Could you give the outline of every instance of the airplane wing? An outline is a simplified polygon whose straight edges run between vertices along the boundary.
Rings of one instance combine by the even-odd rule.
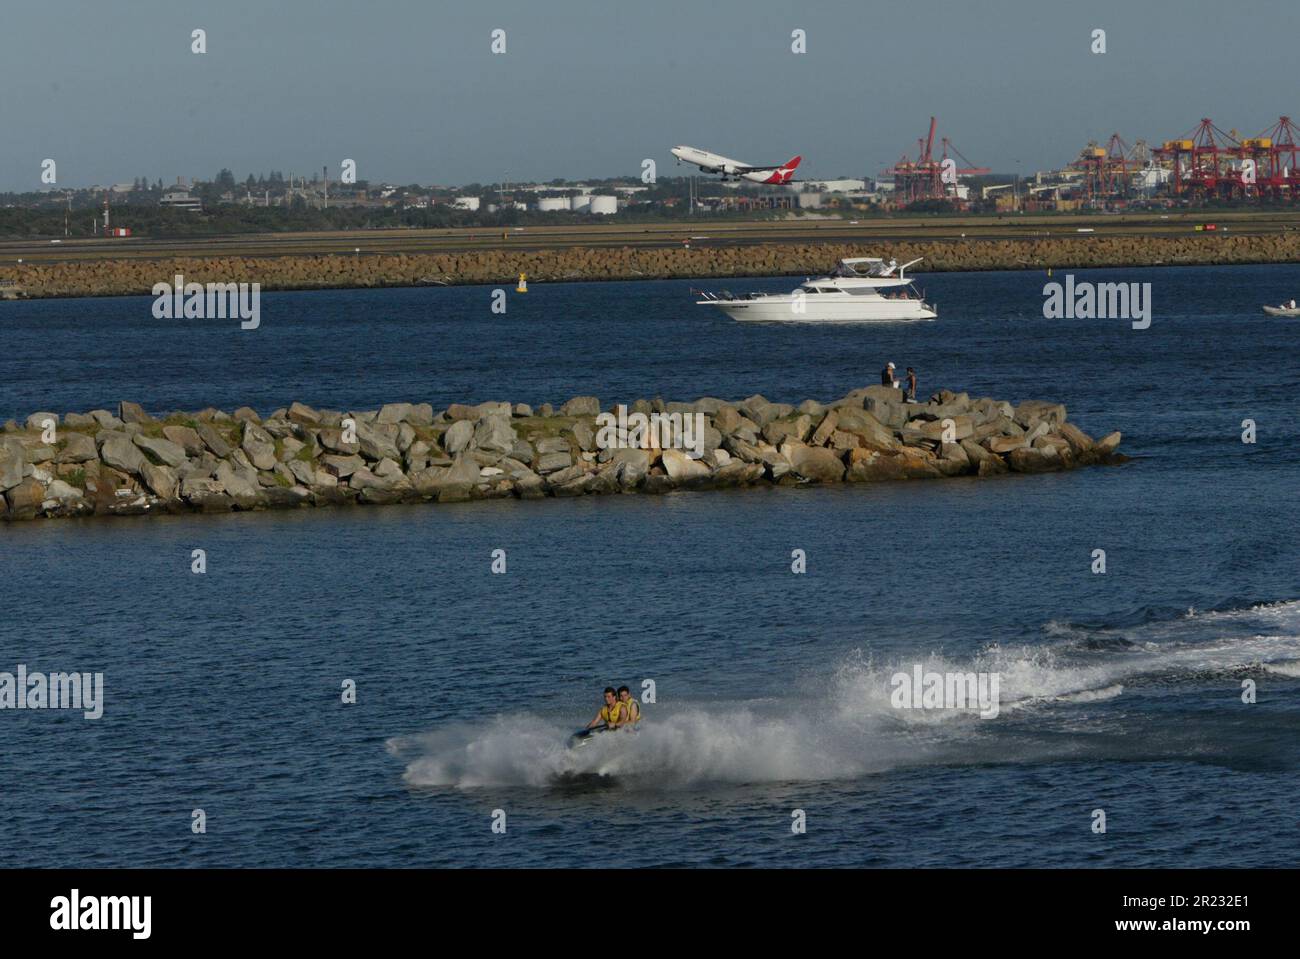
[[[746,165],[737,167],[738,172],[742,173],[759,172],[772,172],[780,170],[792,170],[798,167],[802,159],[802,156],[794,156],[784,164],[767,166],[754,166]]]

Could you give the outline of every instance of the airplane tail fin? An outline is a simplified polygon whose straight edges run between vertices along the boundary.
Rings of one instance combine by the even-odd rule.
[[[773,184],[785,184],[791,182],[795,171],[802,160],[802,156],[796,156],[780,167],[767,167],[745,174],[745,178],[764,183]]]
[[[775,175],[775,182],[780,183],[787,183],[791,181],[794,175],[794,171],[800,164],[802,156],[796,155],[779,169]]]

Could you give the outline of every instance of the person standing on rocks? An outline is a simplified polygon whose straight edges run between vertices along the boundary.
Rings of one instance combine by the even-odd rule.
[[[914,368],[909,366],[906,370],[906,384],[905,397],[908,402],[916,402],[917,377]]]
[[[894,377],[895,365],[891,360],[881,372],[881,382],[885,387],[898,388],[898,382]]]

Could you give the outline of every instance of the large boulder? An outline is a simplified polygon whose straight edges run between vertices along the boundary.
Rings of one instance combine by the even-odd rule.
[[[826,483],[841,482],[845,473],[845,467],[843,462],[835,451],[821,447],[808,446],[802,444],[788,443],[780,449],[789,461],[794,472],[804,481]]]
[[[165,465],[175,468],[185,464],[187,457],[185,449],[179,445],[165,438],[151,437],[141,434],[136,434],[133,438],[133,442],[139,447],[162,461]]]
[[[123,400],[119,404],[118,418],[125,424],[138,423],[142,424],[152,422],[153,418],[145,412],[142,406],[137,403]]]
[[[649,470],[650,464],[650,455],[648,451],[638,448],[629,447],[611,450],[609,461],[616,463],[631,463],[643,473]]]
[[[341,479],[348,477],[357,470],[363,468],[365,464],[361,457],[356,455],[346,456],[334,454],[327,454],[321,458],[321,464],[323,469],[334,477]]]
[[[900,402],[894,402],[884,399],[869,396],[864,399],[862,408],[873,416],[884,425],[896,429],[901,427],[912,414],[913,408]]]
[[[224,459],[230,455],[232,451],[231,447],[217,430],[206,422],[201,422],[198,426],[196,432],[206,447],[218,458]]]
[[[35,479],[27,479],[6,490],[4,494],[9,519],[34,519],[45,498],[45,486]]]
[[[803,443],[808,438],[812,430],[812,418],[807,415],[801,415],[795,418],[774,420],[765,425],[762,431],[763,437],[771,444],[779,447],[788,437]]]
[[[708,476],[710,472],[707,466],[699,461],[691,458],[683,451],[675,449],[667,449],[662,452],[662,462],[667,475],[676,482],[683,483],[701,479]]]
[[[987,460],[1000,458],[973,439],[963,439],[959,442],[973,470],[978,470],[981,464]]]
[[[1095,447],[1096,451],[1102,455],[1106,455],[1114,452],[1120,444],[1123,435],[1117,430],[1106,435],[1096,442]]]
[[[356,425],[356,435],[361,455],[369,460],[378,461],[385,458],[398,459],[402,456],[397,443],[398,427],[392,424],[372,424],[360,421]]]
[[[832,436],[838,427],[838,414],[836,410],[832,409],[823,414],[820,422],[808,440],[809,444],[815,446],[825,446],[829,444]]]
[[[215,477],[236,505],[245,508],[252,508],[261,502],[262,488],[256,473],[250,470],[236,469],[229,461],[224,461],[218,466]]]
[[[756,444],[731,436],[724,437],[723,448],[742,461],[753,463],[759,463],[763,462],[762,452]]]
[[[178,482],[175,474],[168,466],[146,463],[141,472],[143,481],[146,487],[163,501],[175,499],[178,489]]]
[[[391,424],[395,425],[405,421],[412,411],[412,405],[408,403],[392,403],[382,406],[376,418],[376,424]]]
[[[936,468],[946,476],[965,475],[978,467],[972,465],[971,460],[964,447],[961,443],[942,443],[940,450],[940,455],[935,462]]]
[[[772,403],[760,394],[756,394],[741,401],[739,405],[740,412],[759,429],[765,426],[770,422],[782,415],[780,404]]]
[[[443,502],[467,499],[478,482],[480,475],[480,468],[470,457],[458,456],[450,467],[431,467],[410,477],[411,484],[417,493],[427,496],[436,496],[439,501]]]
[[[285,465],[293,479],[297,482],[308,487],[316,484],[317,468],[310,463],[300,459],[291,459]]]
[[[22,445],[15,440],[0,441],[0,491],[13,488],[22,482],[24,476],[25,454]]]
[[[943,475],[937,466],[933,457],[916,448],[904,447],[893,453],[867,449],[849,451],[849,464],[845,479],[851,482],[861,482],[885,480],[923,478],[936,478]]]
[[[453,455],[458,454],[468,448],[473,439],[475,431],[474,422],[468,419],[457,419],[443,434],[442,441],[444,449]]]
[[[972,437],[974,430],[974,423],[969,415],[957,414],[933,419],[921,420],[913,419],[906,424],[905,428],[918,430],[923,437],[943,442],[955,442]],[[945,439],[945,434],[951,427],[952,439]]]
[[[1066,420],[1066,409],[1063,404],[1034,400],[1023,402],[1015,407],[1014,418],[1017,423],[1028,430],[1040,422],[1045,422],[1051,427],[1057,427]]]
[[[189,456],[199,456],[205,451],[205,445],[196,430],[182,425],[168,425],[163,427],[163,435],[166,439],[182,448]]]
[[[1085,433],[1073,424],[1067,422],[1059,424],[1057,431],[1066,441],[1076,454],[1085,453],[1093,449],[1096,444],[1092,437]]]
[[[983,445],[991,452],[997,454],[1007,454],[1015,450],[1023,448],[1028,445],[1024,436],[993,436],[984,440]]]
[[[571,447],[569,440],[561,436],[538,438],[535,444],[536,451],[540,454],[544,454],[558,452],[570,453]]]
[[[26,418],[25,425],[28,430],[33,431],[42,431],[46,429],[48,424],[57,427],[60,421],[59,414],[50,412],[36,412],[31,414]]]
[[[99,409],[90,411],[86,415],[90,416],[100,426],[105,429],[120,429],[125,425],[122,420],[107,410]]]
[[[543,474],[555,472],[570,467],[573,462],[571,454],[567,450],[563,452],[542,453],[538,458],[537,472]]]
[[[54,479],[47,486],[44,494],[46,502],[52,500],[60,504],[64,504],[81,500],[83,499],[82,492],[64,480]]]
[[[84,433],[64,433],[64,446],[55,457],[55,463],[87,463],[99,457],[99,450],[95,446],[94,438],[89,437]]]
[[[321,428],[317,433],[317,439],[321,447],[329,452],[344,455],[352,455],[360,452],[360,444],[355,438],[345,439],[345,431],[336,427]]]
[[[127,474],[140,475],[140,471],[148,461],[141,450],[126,436],[113,435],[106,438],[100,447],[100,459],[108,465]]]
[[[1037,473],[1057,471],[1063,469],[1065,465],[1063,460],[1054,450],[1050,452],[1044,449],[1020,448],[1011,451],[1006,458],[1006,462],[1012,471],[1023,473]]]
[[[474,445],[479,449],[491,452],[511,453],[517,437],[508,417],[493,415],[481,418],[474,427],[473,436]]]
[[[274,441],[267,432],[251,420],[244,420],[241,447],[254,467],[259,470],[272,470],[276,462],[275,447]]]
[[[563,404],[560,411],[560,415],[573,417],[582,416],[597,416],[600,412],[599,398],[592,396],[578,396],[570,399]]]
[[[476,421],[480,415],[476,407],[470,405],[454,403],[449,405],[446,411],[447,418],[453,421],[467,420]]]
[[[286,415],[289,420],[299,424],[312,427],[319,426],[321,422],[321,415],[317,410],[305,404],[295,401],[289,407]]]
[[[836,427],[837,431],[849,433],[859,436],[867,446],[888,450],[894,449],[899,445],[892,429],[886,426],[870,412],[846,407],[838,409]]]
[[[180,493],[181,497],[192,506],[204,512],[226,512],[235,504],[226,493],[221,483],[217,479],[193,476],[182,480]]]

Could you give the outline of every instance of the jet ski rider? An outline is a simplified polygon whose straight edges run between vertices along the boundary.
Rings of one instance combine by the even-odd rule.
[[[604,705],[593,720],[586,725],[588,729],[601,725],[611,729],[616,729],[626,721],[624,704],[620,702],[613,687],[606,687],[604,691]]]
[[[619,702],[623,709],[623,720],[622,724],[634,728],[641,718],[641,713],[638,701],[631,696],[629,688],[625,685],[619,687],[617,694]]]

